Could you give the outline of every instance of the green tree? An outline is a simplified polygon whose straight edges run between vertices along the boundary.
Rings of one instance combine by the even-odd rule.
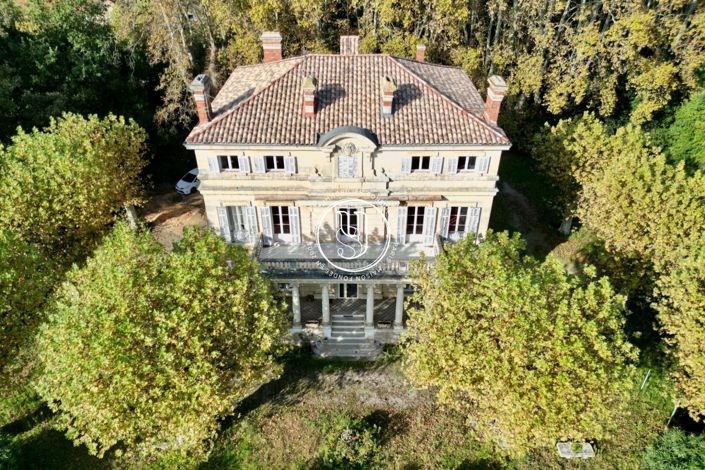
[[[692,171],[698,169],[705,172],[705,90],[694,94],[676,110],[673,122],[668,127],[655,131],[656,143],[662,146],[670,161],[675,162],[685,162],[686,167]]]
[[[626,126],[609,137],[609,143],[598,150],[604,163],[600,170],[581,179],[582,188],[577,212],[583,223],[595,234],[604,241],[608,250],[658,263],[687,240],[700,234],[705,223],[705,175],[698,173],[689,177],[682,164],[675,166],[670,165],[659,151],[652,147],[647,135],[638,127]],[[584,141],[586,147],[591,145],[591,141]]]
[[[688,434],[676,429],[672,429],[659,436],[655,441],[647,450],[644,456],[641,468],[644,470],[671,470],[675,469],[686,470],[697,470],[705,468],[705,437],[696,435]]]
[[[605,152],[608,137],[604,124],[592,113],[585,113],[582,117],[563,120],[559,121],[555,126],[550,126],[546,123],[543,131],[536,134],[532,148],[533,156],[536,160],[540,169],[549,179],[551,184],[558,189],[558,197],[551,201],[558,211],[566,217],[574,217],[578,200],[582,187],[580,182],[588,179],[610,158]]]
[[[554,445],[557,440],[602,439],[609,435],[612,418],[623,408],[632,383],[633,362],[637,352],[626,340],[622,330],[625,320],[625,298],[615,293],[607,278],[579,278],[568,275],[555,259],[549,258],[543,263],[523,255],[524,243],[515,235],[489,233],[486,241],[478,246],[468,239],[451,246],[438,258],[431,270],[419,273],[419,288],[410,301],[417,306],[410,310],[403,365],[407,374],[417,386],[436,388],[440,401],[467,414],[469,420],[486,436],[515,453],[522,453],[532,447]],[[595,271],[587,269],[588,277]]]
[[[51,116],[58,117],[63,111],[83,114],[111,112],[133,118],[145,126],[152,121],[154,93],[150,89],[150,71],[140,47],[129,49],[116,38],[111,25],[105,21],[106,5],[98,0],[59,0],[48,2],[32,0],[20,6],[11,0],[0,0],[0,69],[3,73],[0,79],[0,101],[5,113],[0,124],[0,140],[6,142],[15,132],[18,125],[26,129],[46,126]]]
[[[74,266],[50,307],[49,319],[40,330],[37,347],[44,371],[36,381],[36,389],[55,412],[68,437],[87,446],[90,452],[99,456],[116,447],[134,456],[162,454],[165,449],[168,455],[197,456],[207,448],[219,425],[219,419],[231,413],[235,405],[263,381],[272,378],[275,372],[274,357],[280,352],[285,331],[285,316],[271,284],[260,275],[257,265],[241,247],[228,245],[212,232],[198,229],[188,230],[170,254],[147,233],[130,231],[125,223],[119,223],[83,267]]]
[[[93,115],[86,118],[73,114],[65,114],[59,119],[52,119],[49,126],[42,131],[35,129],[29,134],[20,129],[10,146],[0,151],[0,227],[15,230],[22,239],[42,247],[49,253],[69,262],[86,256],[113,222],[125,204],[139,203],[142,193],[140,174],[145,165],[145,132],[134,122],[110,115],[102,120]]]
[[[0,229],[0,370],[16,355],[19,349],[34,333],[41,319],[41,310],[58,278],[58,271],[53,263],[39,250],[21,239],[10,230]]]

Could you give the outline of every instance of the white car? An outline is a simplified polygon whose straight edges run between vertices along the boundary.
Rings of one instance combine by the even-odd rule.
[[[198,179],[199,169],[193,169],[185,174],[176,184],[175,188],[177,192],[183,195],[187,195],[192,193],[198,188],[200,184],[200,180]]]

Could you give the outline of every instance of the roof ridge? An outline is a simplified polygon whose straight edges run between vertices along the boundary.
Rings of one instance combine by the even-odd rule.
[[[210,121],[204,125],[196,127],[187,137],[187,139],[197,136],[212,127],[215,123],[219,122],[257,97],[264,91],[270,88],[274,84],[280,81],[284,77],[299,67],[303,61],[303,59],[300,55],[295,58],[300,59],[299,62],[283,73],[278,77],[270,82],[255,93]]]
[[[505,134],[494,127],[489,125],[487,122],[468,110],[424,79],[400,62],[394,56],[387,56],[401,68],[430,88],[434,92],[453,105],[486,128],[490,130],[501,138],[506,138]]]
[[[261,62],[250,64],[241,64],[235,67],[231,73],[232,74],[236,70],[242,68],[248,68],[262,66],[290,61],[294,61],[298,59],[301,59],[306,56],[291,56],[277,61],[265,62]]]

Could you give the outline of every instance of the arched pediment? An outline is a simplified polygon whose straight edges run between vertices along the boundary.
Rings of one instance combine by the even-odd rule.
[[[367,129],[351,126],[343,126],[331,130],[320,136],[318,142],[318,146],[324,148],[332,148],[336,146],[342,146],[347,142],[353,143],[358,149],[368,152],[374,151],[379,145],[376,135]]]

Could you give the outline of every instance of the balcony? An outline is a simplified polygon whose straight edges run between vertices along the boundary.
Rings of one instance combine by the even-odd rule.
[[[433,260],[438,253],[440,244],[437,239],[433,246],[426,246],[421,243],[410,243],[399,245],[391,241],[387,251],[380,261],[370,268],[366,268],[381,256],[385,245],[370,245],[365,253],[356,259],[346,259],[339,254],[340,245],[332,243],[321,243],[321,249],[325,255],[324,257],[315,243],[304,243],[296,245],[277,245],[263,248],[261,244],[255,245],[255,255],[259,262],[264,273],[273,278],[291,278],[302,279],[330,278],[335,276],[360,277],[372,276],[393,279],[405,279],[410,276],[412,264],[423,256],[428,260]],[[330,263],[336,264],[337,268]]]

